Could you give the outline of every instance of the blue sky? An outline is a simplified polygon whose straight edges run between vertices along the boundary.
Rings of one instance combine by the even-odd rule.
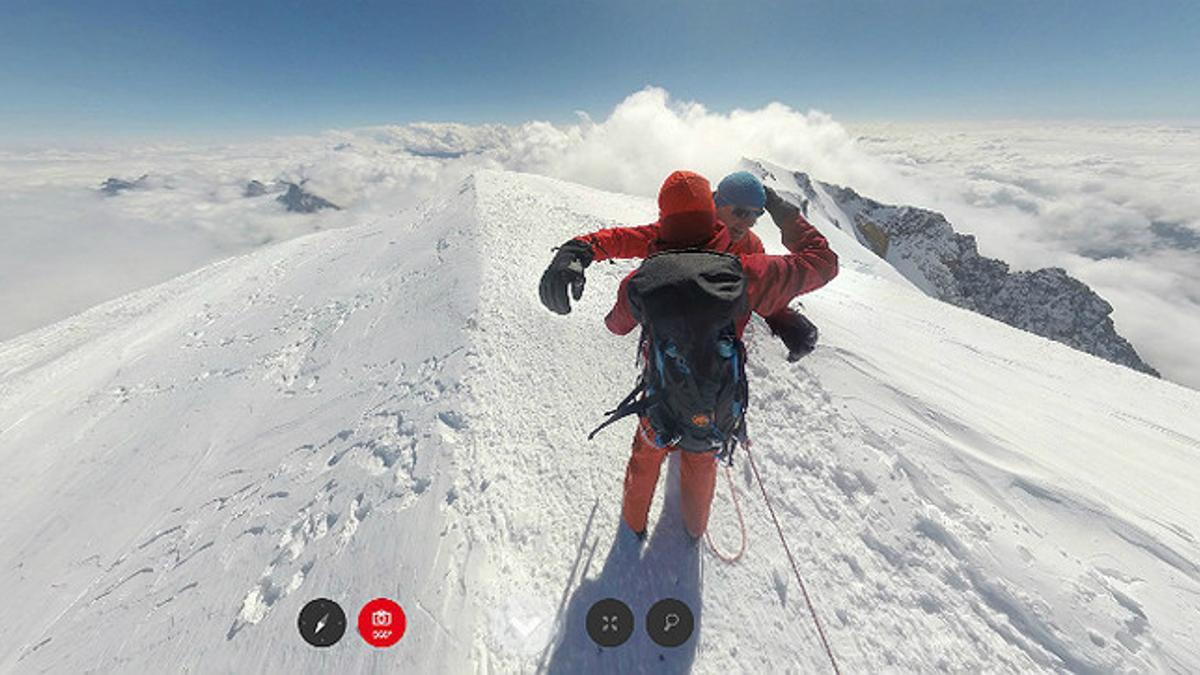
[[[578,109],[602,118],[625,96],[648,85],[662,86],[675,97],[724,111],[779,101],[801,110],[821,109],[841,120],[1058,119],[1200,119],[1200,2],[981,2],[917,0],[910,2],[527,2],[377,3],[322,2],[132,2],[120,0],[68,4],[6,0],[0,9],[0,138],[23,138],[293,132],[421,120],[512,123],[533,119],[568,121]]]

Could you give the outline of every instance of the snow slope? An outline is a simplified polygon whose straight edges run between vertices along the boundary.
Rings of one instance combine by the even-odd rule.
[[[633,383],[635,337],[611,337],[600,322],[629,263],[592,265],[585,298],[567,318],[549,314],[536,300],[536,283],[554,245],[583,230],[651,219],[653,202],[528,175],[484,171],[422,208],[358,227],[315,234],[230,259],[0,345],[0,593],[15,610],[0,614],[0,672],[292,671],[549,672],[823,672],[828,667],[785,557],[742,457],[732,473],[746,512],[751,547],[742,562],[728,567],[682,535],[672,480],[661,490],[649,539],[640,549],[618,525],[622,474],[634,422],[627,420],[588,443],[584,436]],[[1200,394],[1120,367],[926,297],[845,234],[828,232],[846,264],[835,282],[802,300],[823,334],[816,353],[794,365],[758,319],[749,328],[753,450],[843,670],[1184,671],[1200,669]],[[333,597],[353,616],[364,602],[383,594],[408,611],[409,633],[391,650],[370,649],[352,631],[332,649],[312,649],[296,634],[296,613],[312,597]],[[655,600],[670,596],[688,601],[697,617],[697,636],[678,649],[658,649],[641,630],[640,618]],[[624,647],[600,651],[584,634],[583,617],[593,600],[611,596],[629,602],[640,625]],[[736,544],[736,521],[722,479],[710,529],[725,549]]]

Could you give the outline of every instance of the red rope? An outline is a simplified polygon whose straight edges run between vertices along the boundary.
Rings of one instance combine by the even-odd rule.
[[[787,543],[756,465],[747,442],[744,446],[750,464],[782,543],[790,562],[809,610],[835,674],[840,675],[840,670],[815,609],[809,595],[794,558]]]
[[[745,554],[747,543],[747,537],[743,514],[738,497],[736,488],[731,477],[731,472],[729,466],[725,465],[725,475],[732,494],[732,498],[737,514],[741,536],[741,542],[739,550],[735,555],[731,556],[722,553],[715,545],[707,529],[705,535],[706,540],[711,551],[720,559],[727,563],[731,564],[736,562]]]

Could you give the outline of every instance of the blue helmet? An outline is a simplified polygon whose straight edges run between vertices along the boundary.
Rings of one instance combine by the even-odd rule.
[[[765,207],[766,201],[766,193],[763,185],[757,177],[747,171],[738,171],[727,176],[720,182],[714,199],[717,207],[728,205],[740,206],[761,209]]]

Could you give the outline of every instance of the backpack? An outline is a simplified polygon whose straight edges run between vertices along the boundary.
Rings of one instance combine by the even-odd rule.
[[[588,435],[589,441],[604,427],[630,414],[645,415],[654,433],[654,442],[661,447],[672,446],[691,452],[719,451],[718,457],[732,461],[732,452],[738,441],[745,442],[745,416],[748,400],[748,390],[744,367],[746,350],[736,331],[736,320],[748,311],[745,279],[738,256],[706,250],[682,250],[657,253],[646,259],[630,279],[627,290],[633,316],[642,325],[638,361],[643,369],[634,390],[613,410],[606,413],[611,416]]]

